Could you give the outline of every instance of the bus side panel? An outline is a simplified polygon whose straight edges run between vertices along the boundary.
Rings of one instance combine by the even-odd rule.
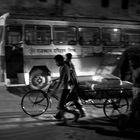
[[[89,77],[91,78],[92,75],[101,74],[111,74],[113,70],[116,65],[116,62],[117,58],[113,56],[109,56],[109,57],[105,55],[98,56],[84,57],[77,57],[72,59],[72,61],[74,65],[76,70],[77,76],[82,77],[80,76]],[[56,66],[55,62],[52,56],[49,59],[48,56],[38,56],[38,58],[36,58],[32,56],[26,56],[24,59],[24,71],[25,73],[29,73],[34,66],[46,66],[51,72],[52,77],[56,77],[59,76],[59,70],[58,66]],[[108,67],[108,69],[105,68]],[[108,62],[110,63],[107,63]],[[101,73],[98,73],[99,72]]]

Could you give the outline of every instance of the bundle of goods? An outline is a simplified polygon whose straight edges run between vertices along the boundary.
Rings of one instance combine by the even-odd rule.
[[[93,76],[93,80],[91,81],[89,81],[79,82],[80,96],[83,98],[95,98],[94,94],[95,95],[96,93],[96,98],[106,98],[108,96],[112,96],[110,95],[115,96],[113,95],[117,96],[115,94],[119,95],[122,90],[125,90],[123,89],[130,91],[132,88],[132,83],[131,83],[127,81],[121,81],[120,78],[117,77],[112,75],[95,75],[97,76]],[[97,95],[98,92],[98,97]]]

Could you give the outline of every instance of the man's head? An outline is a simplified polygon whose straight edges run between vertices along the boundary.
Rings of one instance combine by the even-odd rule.
[[[64,59],[62,55],[56,55],[54,58],[57,66],[62,66],[64,63]]]
[[[72,58],[72,54],[70,53],[68,53],[64,56],[66,56],[66,60],[70,61]]]

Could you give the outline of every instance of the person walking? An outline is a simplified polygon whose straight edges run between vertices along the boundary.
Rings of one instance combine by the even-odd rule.
[[[72,60],[72,54],[70,53],[68,53],[64,56],[66,56],[66,58],[65,62],[69,68],[70,72],[70,76],[71,80],[70,78],[71,89],[71,93],[69,95],[68,100],[72,100],[76,107],[80,112],[80,117],[85,117],[86,115],[85,110],[82,106],[80,98],[78,96],[79,91],[80,93],[78,83],[76,76],[77,78],[75,68],[71,60]]]
[[[76,73],[75,68],[71,60],[72,60],[72,54],[70,53],[68,53],[64,56],[66,57],[65,62],[68,66],[73,77],[75,77],[76,80]]]
[[[75,97],[76,97],[78,96],[73,96],[75,92],[74,88],[73,88],[71,93],[70,90],[71,92],[71,88],[70,88],[73,82],[70,81],[72,81],[71,78],[70,69],[66,63],[65,64],[64,57],[61,55],[56,55],[54,58],[57,66],[59,67],[59,72],[60,74],[58,82],[56,88],[53,90],[56,92],[58,92],[59,89],[62,89],[62,94],[60,98],[60,100],[58,104],[58,111],[54,117],[59,120],[61,120],[65,111],[67,110],[66,105],[70,100],[74,102],[75,105],[76,103],[76,107],[80,109],[78,110],[82,110],[82,106],[77,102]],[[77,114],[75,115],[79,115],[81,114]],[[84,114],[83,112],[82,117]],[[80,116],[75,116],[78,117]]]
[[[59,70],[59,74],[60,74],[58,82],[56,88],[53,90],[56,92],[58,92],[59,89],[62,89],[62,95],[61,95],[58,107],[58,111],[59,110],[54,117],[57,119],[61,119],[63,114],[63,110],[65,110],[65,106],[67,97],[69,93],[69,87],[70,75],[70,71],[67,65],[65,64],[64,59],[62,55],[56,55],[54,58],[57,66],[60,67]]]

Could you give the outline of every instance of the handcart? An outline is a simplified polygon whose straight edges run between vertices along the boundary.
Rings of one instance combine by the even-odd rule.
[[[133,84],[127,81],[122,81],[117,77],[113,78],[107,77],[106,80],[102,81],[89,81],[79,82],[79,87],[80,91],[79,95],[82,100],[86,103],[86,101],[90,101],[95,107],[103,108],[103,111],[105,115],[108,119],[113,120],[117,118],[119,116],[117,115],[123,114],[129,110],[130,102],[130,100],[132,96],[132,88]]]

